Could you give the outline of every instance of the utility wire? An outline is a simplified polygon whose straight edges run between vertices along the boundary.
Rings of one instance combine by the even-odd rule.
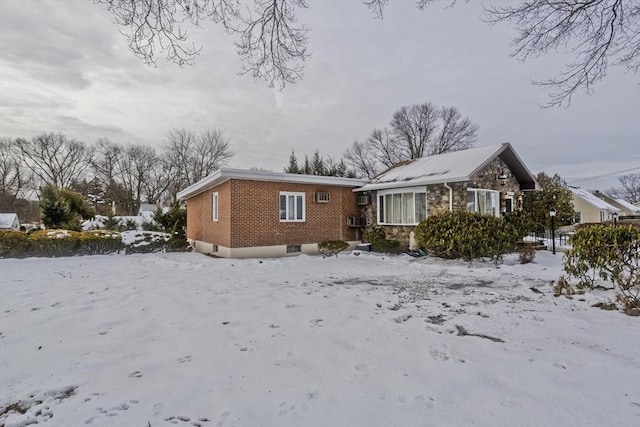
[[[597,179],[605,177],[619,174],[633,171],[638,170],[640,170],[640,167],[636,167],[628,169],[617,171],[599,175],[588,177],[580,178],[568,181],[568,183],[573,184],[580,183]]]

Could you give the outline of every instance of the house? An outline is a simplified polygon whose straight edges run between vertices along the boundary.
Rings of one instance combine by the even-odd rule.
[[[620,216],[640,216],[640,207],[635,206],[623,199],[615,197],[599,191],[595,191],[594,194],[597,197],[620,210]]]
[[[152,216],[154,215],[158,208],[156,204],[141,203],[141,204],[138,211],[138,216]]]
[[[572,196],[572,203],[574,207],[575,215],[574,223],[578,224],[589,223],[601,223],[614,220],[614,214],[620,215],[622,210],[610,204],[588,191],[578,187],[569,186]]]
[[[0,213],[0,230],[13,230],[20,231],[20,222],[18,217],[16,213]]]
[[[280,256],[301,253],[317,253],[317,243],[329,240],[345,240],[353,247],[361,240],[359,224],[348,225],[348,218],[359,217],[359,210],[353,189],[364,185],[366,180],[223,168],[178,193],[177,198],[187,203],[187,238],[196,251],[224,257],[238,258]]]
[[[417,159],[391,168],[375,177],[373,181],[353,191],[369,198],[371,203],[363,212],[367,224],[377,224],[383,226],[388,238],[400,241],[402,244],[414,247],[413,230],[416,225],[429,216],[444,212],[467,211],[498,216],[506,215],[522,207],[523,192],[541,189],[539,184],[509,143],[480,147]]]

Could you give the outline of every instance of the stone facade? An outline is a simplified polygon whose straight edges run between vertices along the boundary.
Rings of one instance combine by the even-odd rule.
[[[448,183],[451,190],[442,183],[426,185],[427,203],[427,216],[437,215],[449,211],[467,211],[467,189],[471,188],[500,191],[500,203],[499,212],[504,213],[509,210],[514,211],[521,209],[522,205],[522,193],[518,182],[502,159],[497,157],[475,174],[471,176],[469,181]],[[383,225],[388,239],[398,240],[403,248],[407,249],[410,245],[410,235],[415,226],[391,225]],[[361,213],[366,219],[367,227],[377,225],[377,211],[378,197],[374,190],[370,195],[370,204],[361,209]],[[502,182],[496,178],[503,173],[508,177]]]

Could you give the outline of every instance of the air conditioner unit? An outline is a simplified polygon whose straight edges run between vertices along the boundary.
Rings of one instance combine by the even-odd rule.
[[[330,193],[328,192],[318,192],[316,193],[315,194],[315,198],[316,202],[322,203],[326,203],[330,201]]]
[[[369,195],[367,194],[356,195],[356,204],[360,206],[367,205],[370,203]]]

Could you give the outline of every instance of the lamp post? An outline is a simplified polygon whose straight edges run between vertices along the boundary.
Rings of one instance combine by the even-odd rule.
[[[614,223],[614,227],[617,226],[617,222],[618,214],[617,212],[613,212],[612,216],[613,216]]]
[[[555,222],[556,210],[552,207],[549,212],[551,220],[552,243],[552,252],[555,256],[556,253],[555,240]]]

